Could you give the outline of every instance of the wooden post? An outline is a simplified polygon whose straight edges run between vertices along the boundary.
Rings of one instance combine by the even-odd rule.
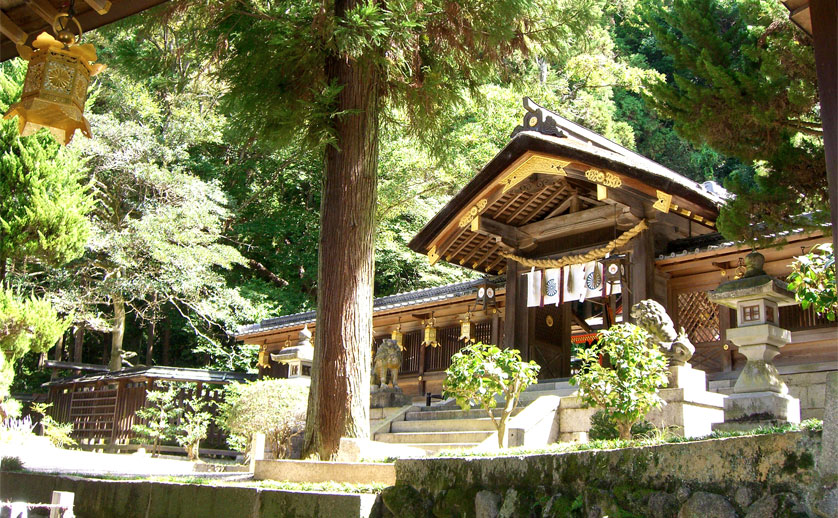
[[[493,345],[499,345],[499,313],[497,308],[493,308],[492,320],[491,337],[491,341]]]
[[[515,348],[521,351],[522,357],[526,360],[531,359],[528,348],[528,327],[529,313],[526,303],[526,291],[523,286],[523,280],[520,274],[523,270],[519,264],[512,260],[507,260],[506,275],[506,297],[504,321],[504,346]]]
[[[561,338],[562,358],[562,364],[560,368],[560,377],[566,377],[570,375],[570,360],[572,349],[572,343],[571,339],[572,329],[572,309],[570,301],[561,304],[560,308],[561,312],[560,334]]]
[[[418,389],[419,395],[425,396],[426,382],[424,376],[426,369],[426,347],[420,343],[418,347],[419,347],[418,374]]]
[[[58,508],[54,507],[50,508],[49,518],[61,518],[64,516],[73,516],[74,496],[74,492],[53,491],[52,494],[51,504],[65,506],[62,508]],[[71,511],[65,514],[65,510]]]

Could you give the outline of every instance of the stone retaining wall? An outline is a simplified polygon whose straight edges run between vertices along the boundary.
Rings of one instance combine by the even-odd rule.
[[[838,481],[818,474],[821,432],[796,432],[784,434],[710,440],[688,443],[678,443],[633,449],[534,455],[499,458],[449,458],[396,461],[397,485],[384,491],[385,516],[428,516],[429,510],[438,518],[450,517],[507,518],[515,517],[566,518],[640,517],[661,518],[776,518],[822,516],[838,516]]]
[[[278,518],[377,518],[380,514],[376,495],[299,492],[264,489],[249,487],[218,487],[206,485],[155,482],[102,480],[42,474],[3,472],[0,481],[0,499],[7,501],[49,502],[53,490],[75,492],[74,514],[80,518]]]

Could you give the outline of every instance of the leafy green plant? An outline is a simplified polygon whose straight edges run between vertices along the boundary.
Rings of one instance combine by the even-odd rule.
[[[254,433],[263,433],[266,438],[266,445],[279,458],[289,455],[292,439],[302,433],[304,429],[308,397],[308,387],[296,381],[263,379],[258,381],[243,383],[233,383],[226,386],[224,400],[219,406],[217,424],[228,433],[228,443],[232,448],[250,453],[251,440]]]
[[[208,402],[193,392],[192,397],[183,402],[184,407],[183,414],[179,428],[180,433],[176,435],[177,442],[185,449],[190,460],[198,460],[200,442],[206,438],[211,419],[211,414],[207,411],[210,405]]]
[[[659,349],[649,345],[649,335],[645,330],[632,324],[619,324],[602,333],[600,339],[590,348],[579,352],[583,363],[579,372],[570,381],[579,387],[579,395],[587,405],[601,407],[606,415],[615,423],[620,439],[631,439],[631,429],[651,408],[659,408],[663,403],[657,391],[667,384],[667,360]]]
[[[505,448],[508,443],[506,428],[508,419],[515,408],[520,394],[528,385],[535,383],[540,366],[533,362],[524,362],[517,349],[501,349],[496,346],[479,342],[465,347],[451,357],[451,366],[447,369],[443,387],[445,397],[453,397],[459,406],[465,410],[474,405],[479,406],[487,411],[498,432],[498,443],[500,448]],[[492,411],[497,405],[499,396],[504,397],[504,404],[499,417]]]
[[[41,415],[41,419],[40,423],[43,435],[47,437],[55,446],[60,447],[77,445],[77,443],[71,436],[73,429],[72,423],[60,423],[54,420],[47,412],[53,403],[33,403],[31,408],[33,412]]]
[[[174,439],[178,433],[177,418],[183,413],[183,409],[178,406],[177,398],[182,387],[178,384],[171,382],[156,382],[153,390],[146,391],[146,405],[142,408],[138,409],[135,414],[142,422],[133,426],[134,432],[152,443],[152,454],[155,456],[159,455],[159,447],[162,442]]]
[[[813,247],[809,254],[797,257],[795,262],[791,266],[793,271],[789,276],[789,289],[795,292],[796,298],[804,309],[812,306],[818,314],[824,316],[830,321],[835,321],[838,316],[838,289],[836,285],[836,267],[834,251],[831,243],[824,243]]]
[[[610,415],[601,410],[591,416],[591,426],[588,435],[591,440],[611,440],[619,438],[619,432],[617,428],[616,423]],[[656,428],[646,420],[640,420],[631,427],[631,438],[637,438],[647,434]]]

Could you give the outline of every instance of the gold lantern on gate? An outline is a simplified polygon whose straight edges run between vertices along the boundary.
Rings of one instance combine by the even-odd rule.
[[[399,330],[401,329],[400,320],[396,329],[392,331],[391,335],[391,339],[396,342],[401,350],[405,350],[403,343],[403,333]]]
[[[265,345],[261,345],[258,357],[258,363],[257,361],[258,366],[266,369],[270,367],[270,363],[269,356]]]
[[[61,144],[69,143],[77,129],[89,138],[91,134],[90,127],[83,114],[90,78],[103,70],[106,66],[92,63],[97,59],[95,48],[90,44],[78,45],[78,40],[81,34],[81,26],[70,12],[57,15],[53,27],[58,39],[45,32],[41,33],[32,44],[34,50],[24,45],[17,45],[19,56],[29,62],[20,101],[12,105],[4,116],[6,120],[18,115],[20,135],[31,135],[43,127],[47,128]],[[72,22],[79,31],[75,35],[69,28]]]
[[[435,320],[433,317],[425,322],[424,333],[424,339],[421,345],[428,347],[435,347],[439,346],[439,342],[437,340],[437,330],[435,326]]]
[[[475,326],[470,320],[470,312],[466,315],[466,319],[461,321],[461,331],[459,339],[464,341],[467,344],[475,342]]]

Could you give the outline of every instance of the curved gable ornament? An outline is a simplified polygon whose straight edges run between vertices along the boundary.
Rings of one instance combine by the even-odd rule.
[[[563,176],[567,177],[567,173],[564,168],[571,163],[569,161],[556,159],[538,155],[535,155],[530,157],[507,175],[499,181],[503,185],[502,194],[506,193],[515,186],[533,174],[537,173]]]

